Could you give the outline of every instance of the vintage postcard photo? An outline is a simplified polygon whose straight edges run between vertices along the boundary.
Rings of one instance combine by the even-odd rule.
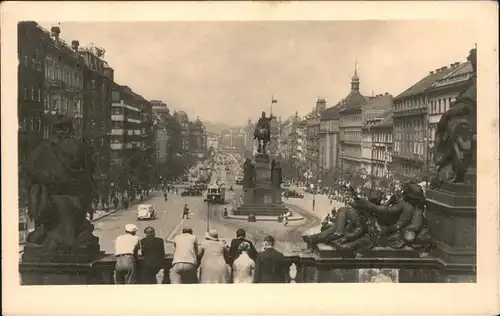
[[[494,65],[495,40],[485,41],[484,26],[475,18],[438,19],[314,18],[259,19],[258,15],[232,20],[229,11],[225,19],[179,19],[99,20],[73,19],[53,12],[46,16],[19,16],[3,34],[13,40],[17,62],[8,86],[18,106],[2,110],[2,127],[9,119],[11,128],[2,132],[2,153],[9,151],[10,178],[3,176],[2,183],[9,184],[17,221],[19,234],[14,271],[20,291],[52,289],[67,285],[98,286],[106,293],[148,285],[157,290],[174,292],[177,284],[233,284],[219,290],[249,289],[260,284],[305,284],[374,283],[480,284],[478,253],[496,249],[498,232],[485,226],[491,245],[479,243],[479,211],[486,211],[498,227],[498,144],[498,101],[482,89],[498,88],[498,81],[487,83],[488,78],[498,78],[498,61]],[[287,4],[254,4],[262,8],[286,11]],[[496,157],[484,158],[488,141]],[[14,147],[4,150],[6,137]],[[489,77],[480,71],[487,68],[494,73]],[[2,58],[2,86],[6,77]],[[193,291],[207,291],[207,287],[194,287]],[[489,211],[480,199],[490,201]]]

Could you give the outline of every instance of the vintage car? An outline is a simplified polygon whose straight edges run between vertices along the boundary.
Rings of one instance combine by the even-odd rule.
[[[149,220],[156,219],[157,215],[157,213],[155,209],[152,205],[146,204],[140,204],[142,205],[138,205],[136,214],[137,220]]]
[[[196,188],[192,188],[192,187],[185,190],[181,193],[181,196],[185,197],[186,196],[201,196],[203,195],[202,191]]]
[[[243,176],[239,175],[236,177],[236,184],[238,185],[242,185],[243,183]]]

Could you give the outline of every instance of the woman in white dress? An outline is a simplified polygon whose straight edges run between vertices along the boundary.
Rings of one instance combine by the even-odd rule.
[[[228,248],[224,241],[219,240],[217,231],[212,230],[206,234],[206,238],[202,243],[199,249],[199,257],[201,257],[201,262],[199,270],[200,283],[229,283],[230,275],[230,269],[225,260],[225,253],[227,252]]]
[[[239,257],[234,261],[233,266],[233,283],[254,283],[254,278],[255,264],[254,260],[249,257],[248,252],[252,248],[248,242],[243,242],[238,246],[238,250],[240,253]]]

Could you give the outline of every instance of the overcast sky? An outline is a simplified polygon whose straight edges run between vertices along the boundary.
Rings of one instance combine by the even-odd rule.
[[[199,118],[214,123],[224,122],[234,125],[244,124],[248,118],[256,119],[264,109],[268,113],[272,94],[278,101],[272,112],[284,118],[294,114],[305,115],[314,105],[317,97],[326,97],[329,107],[349,93],[354,64],[357,58],[361,93],[368,95],[388,92],[396,96],[432,70],[457,61],[464,61],[476,41],[476,31],[471,22],[449,21],[401,21],[293,22],[152,22],[130,23],[60,23],[62,38],[69,42],[75,39],[85,46],[91,43],[106,50],[105,58],[115,70],[115,82],[127,85],[147,99],[158,99],[168,103],[169,109],[185,110],[191,119]],[[54,23],[42,23],[48,30]]]

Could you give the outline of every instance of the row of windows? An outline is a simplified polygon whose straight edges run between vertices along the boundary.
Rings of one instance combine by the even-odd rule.
[[[413,108],[425,107],[427,103],[427,98],[422,96],[423,97],[419,97],[411,99],[396,103],[394,106],[396,110],[410,109]]]
[[[26,85],[23,88],[23,100],[30,101],[34,101],[41,102],[42,94],[42,88],[38,87],[30,87]]]
[[[343,138],[342,138],[344,141],[359,142],[361,141],[362,133],[361,131],[346,131],[344,132],[343,133]]]
[[[377,177],[385,177],[389,176],[389,171],[387,167],[388,166],[385,166],[375,165],[373,171],[374,176]]]
[[[342,123],[346,124],[347,123],[361,123],[362,120],[361,115],[348,115],[350,116],[345,116],[341,117]]]
[[[28,132],[40,132],[42,129],[42,124],[43,120],[42,116],[26,116],[22,118],[21,118],[19,122],[19,129]]]
[[[45,75],[47,79],[60,80],[70,87],[82,89],[83,87],[83,76],[82,72],[70,66],[61,64],[57,62],[50,58],[47,58],[45,65]]]
[[[455,101],[456,97],[449,97],[447,98],[442,98],[435,100],[431,100],[430,104],[429,113],[430,114],[440,114],[444,113],[450,108],[451,104]]]
[[[392,133],[374,133],[373,136],[373,142],[381,142],[392,143]]]
[[[411,142],[420,141],[424,141],[426,135],[425,131],[422,130],[410,132],[406,131],[396,130],[394,132],[394,141],[407,141]]]
[[[78,115],[83,115],[83,110],[82,103],[83,103],[81,99],[77,97],[70,98],[64,95],[59,94],[54,92],[46,92],[44,100],[44,108],[49,109],[54,108],[61,111],[65,113],[72,113]]]
[[[35,57],[31,58],[27,57],[29,56],[24,56],[23,58],[22,56],[24,66],[28,68],[31,68],[37,71],[41,71],[42,69],[42,62],[36,58]]]
[[[127,108],[117,107],[112,107],[112,115],[123,115],[129,118],[140,120],[142,119],[141,115],[136,111],[131,110]]]
[[[89,121],[88,119],[87,126],[91,129],[95,129],[97,125],[101,131],[105,130],[105,122],[98,120],[94,119],[90,119]]]
[[[394,144],[394,151],[398,153],[409,154],[424,155],[424,151],[425,145],[421,142],[409,142],[395,141]]]
[[[370,159],[390,162],[392,159],[390,151],[386,151],[385,149],[381,149],[375,148],[374,149],[370,148],[363,148],[362,151],[363,155],[362,156],[367,159]]]

